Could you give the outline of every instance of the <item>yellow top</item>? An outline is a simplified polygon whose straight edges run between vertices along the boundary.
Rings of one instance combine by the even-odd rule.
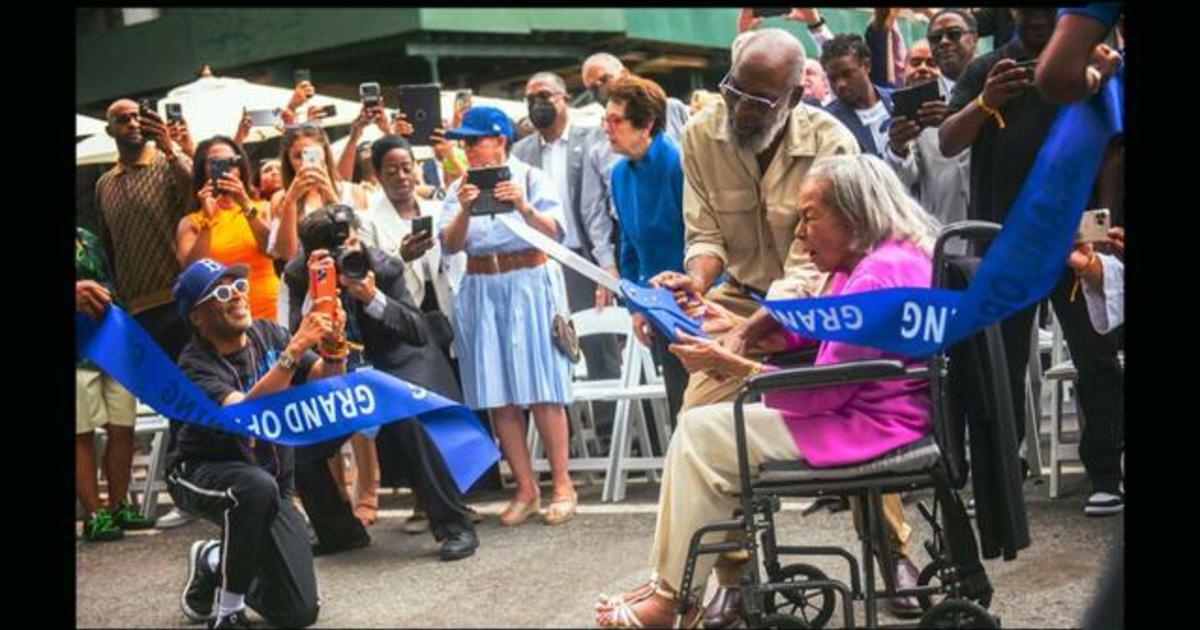
[[[256,319],[276,320],[276,304],[279,288],[279,279],[275,272],[271,257],[262,252],[241,206],[236,203],[226,209],[218,209],[212,222],[208,257],[226,266],[239,263],[249,265],[250,305],[252,316]],[[196,229],[201,228],[204,216],[203,211],[196,211],[187,216]],[[264,201],[251,201],[252,206],[260,213],[268,211],[269,203]]]

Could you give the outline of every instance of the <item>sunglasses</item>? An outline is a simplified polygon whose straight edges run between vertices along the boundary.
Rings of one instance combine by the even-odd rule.
[[[949,39],[951,42],[958,43],[965,33],[975,33],[975,30],[968,30],[956,27],[953,27],[941,32],[931,32],[926,36],[932,48],[936,48],[940,43],[944,37]]]
[[[773,100],[758,96],[742,92],[732,85],[732,81],[731,74],[727,74],[722,80],[719,85],[719,90],[723,97],[730,100],[737,101],[744,101],[756,107],[768,110],[773,110],[787,98],[788,92]]]
[[[196,303],[196,307],[211,299],[215,299],[221,303],[227,303],[234,298],[234,291],[244,296],[248,296],[249,285],[248,280],[244,278],[237,278],[231,284],[218,286],[210,293]]]

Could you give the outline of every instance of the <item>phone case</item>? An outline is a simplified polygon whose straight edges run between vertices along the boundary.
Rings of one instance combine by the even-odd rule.
[[[310,268],[310,296],[312,297],[315,311],[325,313],[332,316],[336,310],[336,304],[332,301],[317,302],[324,297],[332,297],[335,301],[337,297],[337,284],[335,264],[332,259],[325,258],[321,265],[315,268]]]
[[[430,137],[434,129],[440,126],[442,122],[440,84],[421,84],[419,85],[403,85],[399,86],[398,106],[400,111],[404,112],[408,122],[413,126],[413,133],[407,138],[411,144],[427,146],[431,143]]]

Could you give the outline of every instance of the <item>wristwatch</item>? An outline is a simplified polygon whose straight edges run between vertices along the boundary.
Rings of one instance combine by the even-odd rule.
[[[826,25],[826,20],[824,16],[821,16],[817,21],[807,26],[810,31],[815,31],[821,28]]]
[[[256,207],[250,206],[249,208],[243,211],[243,213],[247,219],[253,219],[257,217],[258,211]]]
[[[298,361],[289,352],[285,351],[280,354],[280,357],[277,363],[287,371],[294,371],[298,366]]]

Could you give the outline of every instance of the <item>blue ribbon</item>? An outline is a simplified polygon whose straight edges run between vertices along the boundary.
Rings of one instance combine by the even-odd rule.
[[[835,297],[760,301],[789,330],[807,338],[852,343],[912,357],[928,356],[1043,299],[1059,280],[1108,141],[1123,129],[1122,111],[1123,87],[1119,77],[1105,83],[1102,92],[1088,101],[1061,109],[1003,226],[965,292],[915,288],[886,289]]]
[[[688,334],[706,339],[708,335],[701,330],[701,322],[686,315],[676,302],[673,294],[669,289],[644,287],[626,280],[621,280],[620,285],[626,305],[633,312],[641,314],[659,331],[673,343],[679,342],[675,332],[677,328]]]
[[[113,304],[99,321],[78,313],[76,317],[76,354],[89,359],[164,417],[286,446],[301,446],[319,443],[389,423],[414,418],[420,420],[443,457],[459,489],[465,492],[499,457],[495,444],[468,408],[426,389],[371,368],[324,379],[222,408],[190,381],[130,316]]]

